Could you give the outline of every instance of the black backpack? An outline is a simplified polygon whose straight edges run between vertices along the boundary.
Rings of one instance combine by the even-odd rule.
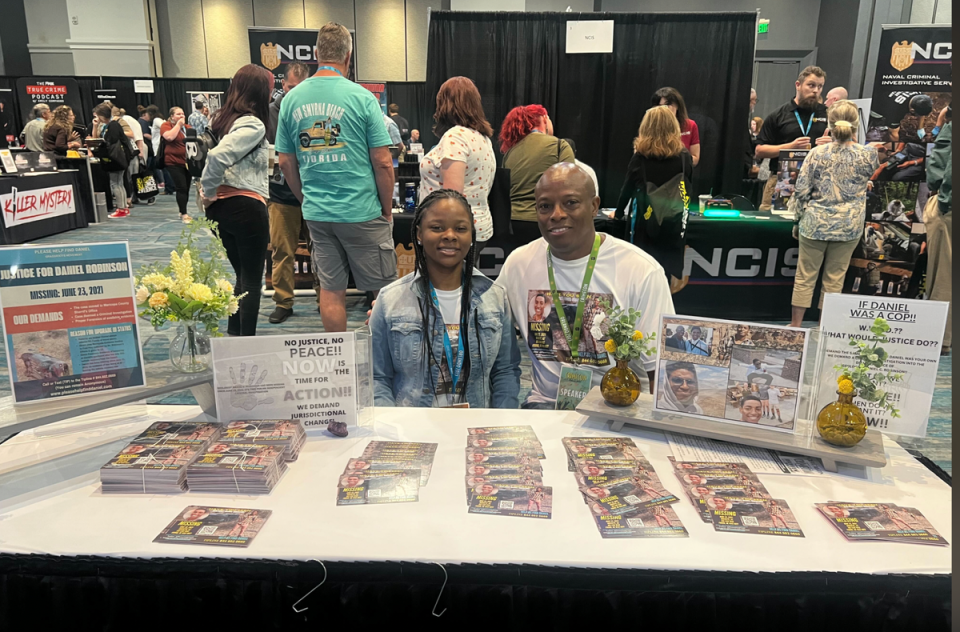
[[[219,140],[209,127],[202,134],[198,136],[195,129],[191,128],[185,129],[185,143],[186,165],[191,177],[198,178],[202,177],[208,153],[218,145]]]
[[[641,162],[641,177],[646,186],[645,190],[636,189],[635,196],[634,220],[632,233],[643,233],[652,240],[664,246],[683,246],[688,215],[689,195],[689,185],[684,174],[686,167],[686,161],[691,159],[686,152],[681,152],[681,159],[684,169],[660,187],[645,180],[645,158]]]
[[[100,161],[102,170],[109,172],[118,172],[126,170],[134,156],[134,151],[120,128],[120,139],[112,142],[102,142],[93,153]],[[121,126],[115,121],[111,121],[108,125],[108,132],[111,125]]]

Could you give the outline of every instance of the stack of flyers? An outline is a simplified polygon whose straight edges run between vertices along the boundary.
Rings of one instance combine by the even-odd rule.
[[[792,511],[783,499],[774,499],[746,464],[730,462],[680,462],[668,457],[685,493],[700,514],[703,521],[712,524],[716,531],[799,537],[804,537]]]
[[[848,540],[855,541],[871,540],[876,541],[899,542],[944,546],[948,543],[933,527],[925,517],[915,508],[903,507],[890,503],[861,503],[831,502],[814,504],[820,511]]]
[[[543,486],[542,469],[539,460],[545,458],[542,446],[531,426],[469,427],[465,457],[465,484],[469,513],[501,515],[550,519],[552,514],[552,487]]]
[[[299,420],[262,420],[248,421],[239,420],[229,422],[224,428],[219,440],[226,442],[249,443],[282,447],[283,455],[287,462],[296,461],[306,438],[305,430]]]
[[[246,547],[254,539],[272,512],[267,510],[228,508],[197,506],[189,506],[162,531],[153,541],[160,543],[202,544],[225,546]]]
[[[371,441],[360,457],[350,459],[338,481],[337,505],[377,504],[405,502],[417,502],[419,498],[419,488],[427,485],[438,443]]]
[[[126,447],[99,470],[103,493],[173,493],[187,491],[186,468],[204,449],[204,445],[181,445],[171,442],[155,445],[144,442],[133,442]]]
[[[615,437],[568,437],[563,439],[569,470],[575,473],[578,486],[603,538],[644,537],[687,537],[688,533],[670,505],[679,499],[665,489],[653,467],[629,438]]]
[[[187,467],[187,483],[190,490],[198,492],[253,494],[267,494],[271,492],[287,468],[282,446],[267,445],[250,443],[235,443],[218,441],[206,448],[200,456]]]
[[[197,445],[206,446],[219,435],[221,428],[220,424],[213,422],[156,422],[143,431],[132,443],[146,443],[150,445],[162,445],[166,444],[185,445]]]

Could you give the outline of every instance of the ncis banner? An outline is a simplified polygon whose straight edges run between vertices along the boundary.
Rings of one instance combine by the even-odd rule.
[[[29,121],[32,107],[39,103],[46,103],[53,111],[57,106],[66,105],[71,107],[75,115],[77,124],[85,124],[88,114],[83,111],[79,87],[75,79],[66,77],[22,77],[16,80],[17,95],[20,106],[21,121]]]
[[[952,50],[950,26],[884,25],[879,42],[879,54],[865,141],[883,143],[878,150],[880,166],[871,179],[872,186],[867,195],[866,223],[861,243],[853,255],[843,291],[862,295],[912,298],[917,296],[925,270],[923,210],[928,197],[925,165],[952,99]]]
[[[286,65],[292,62],[300,62],[308,65],[311,69],[311,74],[316,71],[317,64],[316,55],[316,43],[318,31],[310,29],[289,29],[248,27],[248,34],[251,58],[251,63],[262,66],[274,74],[275,80],[274,95],[279,95],[282,91],[281,81],[286,70]],[[355,53],[351,58],[348,79],[356,80]],[[354,41],[354,52],[356,49],[356,32],[350,31]]]

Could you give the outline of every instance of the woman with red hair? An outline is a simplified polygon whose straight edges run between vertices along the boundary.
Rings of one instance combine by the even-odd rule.
[[[541,104],[514,107],[505,118],[499,135],[503,157],[503,168],[510,169],[511,181],[511,197],[513,232],[521,243],[528,243],[540,237],[535,204],[535,186],[544,172],[551,166],[560,162],[575,162],[573,149],[564,141],[553,136],[553,125],[545,108]]]

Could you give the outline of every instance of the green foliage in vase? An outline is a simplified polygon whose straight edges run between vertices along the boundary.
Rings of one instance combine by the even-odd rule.
[[[843,393],[843,382],[849,380],[856,391],[860,399],[877,404],[881,408],[889,411],[893,418],[900,417],[899,410],[889,400],[889,393],[883,387],[888,384],[902,382],[904,374],[881,370],[890,354],[880,345],[890,343],[887,334],[891,328],[885,319],[877,317],[869,329],[872,335],[863,340],[851,339],[849,345],[856,348],[857,364],[852,369],[838,364],[834,368],[841,373],[838,382]]]
[[[641,316],[641,311],[630,308],[626,310],[619,307],[611,307],[609,300],[601,303],[607,318],[609,339],[605,342],[604,347],[617,360],[632,361],[644,355],[652,355],[655,349],[655,343],[656,333],[645,334],[634,327]]]

